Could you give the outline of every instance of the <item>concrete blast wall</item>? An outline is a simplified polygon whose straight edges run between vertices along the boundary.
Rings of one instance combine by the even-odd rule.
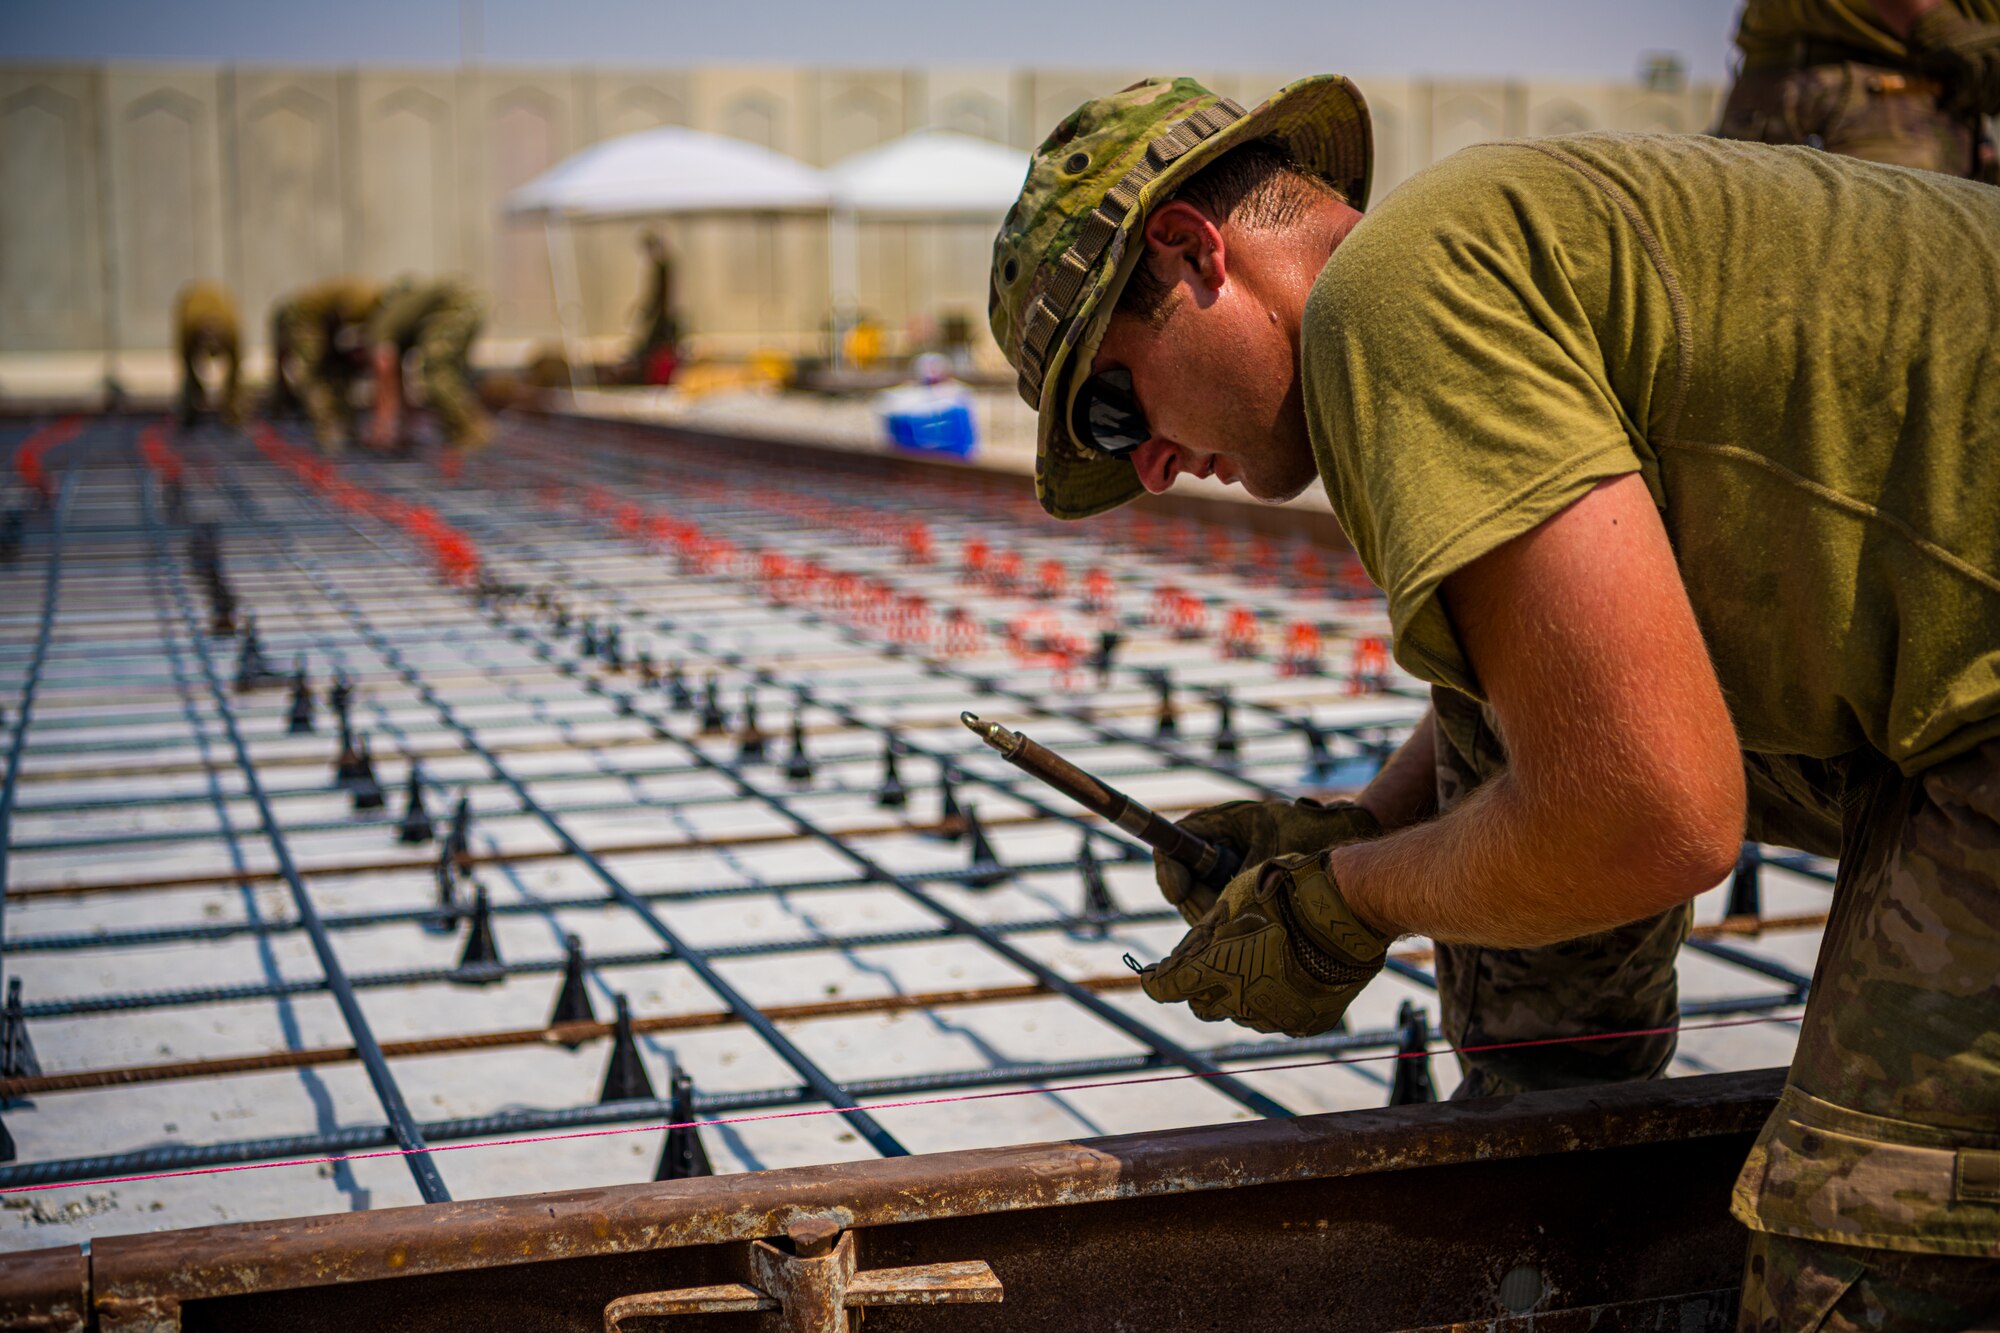
[[[148,379],[164,367],[170,297],[190,277],[219,277],[237,294],[261,348],[265,311],[276,295],[329,273],[451,271],[467,274],[490,295],[488,357],[510,355],[557,332],[543,229],[502,219],[497,202],[510,189],[592,141],[657,125],[680,124],[752,140],[820,166],[929,124],[1029,146],[1085,98],[1129,83],[1146,71],[703,69],[382,69],[0,64],[0,355],[18,383],[22,366],[100,375],[110,364]],[[1375,113],[1380,150],[1378,197],[1411,172],[1471,142],[1593,128],[1695,132],[1708,125],[1718,92],[1712,85],[1665,93],[1612,84],[1358,78]],[[669,222],[662,227],[678,260],[680,303],[692,333],[714,352],[810,347],[826,318],[826,241],[820,222]],[[864,227],[860,271],[863,307],[896,331],[913,319],[960,312],[983,324],[989,225]],[[641,286],[634,223],[583,227],[577,238],[579,318],[590,334],[611,339],[627,326]],[[1250,106],[1296,73],[1208,74],[1208,84]]]

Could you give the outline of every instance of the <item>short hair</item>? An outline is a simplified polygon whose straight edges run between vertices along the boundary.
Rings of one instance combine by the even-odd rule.
[[[1330,180],[1300,165],[1282,142],[1266,139],[1243,144],[1226,152],[1194,174],[1161,204],[1175,199],[1193,205],[1213,219],[1252,229],[1280,229],[1299,220],[1311,205],[1328,198],[1346,200]],[[1115,311],[1138,318],[1157,328],[1165,319],[1175,284],[1156,276],[1143,255],[1122,289]]]

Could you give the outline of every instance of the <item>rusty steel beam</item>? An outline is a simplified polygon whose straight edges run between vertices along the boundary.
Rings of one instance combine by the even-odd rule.
[[[78,1246],[68,1246],[17,1253],[0,1259],[0,1329],[39,1333],[84,1333],[92,1320],[89,1258]]]
[[[1140,1134],[96,1239],[89,1258],[90,1307],[104,1333],[260,1327],[364,1333],[379,1329],[564,1330],[601,1327],[604,1306],[637,1293],[749,1281],[753,1245],[788,1235],[794,1252],[852,1234],[862,1271],[985,1261],[1006,1293],[999,1303],[955,1310],[948,1328],[1062,1330],[1100,1327],[1379,1330],[1552,1316],[1603,1306],[1658,1305],[1671,1328],[1709,1329],[1703,1300],[1728,1306],[1742,1260],[1743,1232],[1727,1215],[1727,1195],[1741,1156],[1775,1103],[1783,1071],[1771,1070]],[[70,1290],[69,1247],[0,1262],[0,1327],[34,1327]],[[939,1327],[921,1308],[870,1313],[870,1333]]]

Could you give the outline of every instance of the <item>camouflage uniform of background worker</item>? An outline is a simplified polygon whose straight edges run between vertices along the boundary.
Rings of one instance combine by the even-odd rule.
[[[1724,137],[1778,144],[1805,144],[1868,160],[1937,171],[1993,182],[2000,178],[1983,117],[2000,114],[2000,0],[1747,0],[1736,35],[1743,62],[1715,132]]]
[[[413,351],[419,359],[418,373],[428,405],[437,416],[449,447],[462,451],[482,447],[490,437],[490,424],[471,381],[470,350],[484,319],[481,303],[468,286],[453,278],[426,281],[405,278],[386,292],[365,333],[372,352],[375,394],[370,444],[379,451],[395,448],[401,441],[404,405],[403,364]]]
[[[296,401],[312,423],[316,441],[323,451],[333,453],[345,447],[351,433],[352,402],[355,389],[367,367],[365,329],[380,304],[379,284],[346,275],[316,283],[280,301],[273,311],[273,413]]]
[[[1752,1229],[1741,1328],[1919,1330],[2000,1324],[2000,970],[2000,298],[2000,191],[1809,151],[1695,137],[1582,135],[1470,148],[1414,177],[1364,220],[1371,159],[1367,112],[1352,84],[1330,76],[1295,83],[1249,114],[1188,80],[1146,82],[1080,108],[1040,148],[995,244],[990,323],[1039,419],[1036,492],[1051,515],[1082,519],[1189,474],[1242,483],[1254,498],[1280,502],[1319,480],[1368,573],[1387,593],[1397,661],[1433,686],[1433,711],[1354,803],[1233,801],[1183,822],[1242,851],[1246,867],[1218,897],[1159,857],[1158,882],[1192,928],[1141,980],[1149,997],[1261,1030],[1306,1035],[1332,1028],[1403,932],[1436,938],[1440,1002],[1469,1096],[1661,1075],[1679,1012],[1673,966],[1694,898],[1726,876],[1746,835],[1841,857],[1838,882],[1788,1086],[1737,1184],[1735,1214]]]
[[[177,296],[174,311],[176,345],[181,363],[181,386],[178,411],[182,426],[192,426],[198,413],[209,409],[208,392],[201,375],[210,363],[221,363],[222,381],[215,410],[232,426],[241,420],[240,353],[240,328],[236,308],[227,290],[216,283],[196,282],[185,286]]]

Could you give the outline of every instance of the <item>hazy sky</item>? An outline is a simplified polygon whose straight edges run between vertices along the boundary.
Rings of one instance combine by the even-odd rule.
[[[969,3],[961,0],[712,0],[331,0],[0,0],[0,58],[411,64],[564,62],[627,66],[762,63],[892,67],[941,65],[1209,69],[1630,78],[1645,52],[1677,52],[1697,79],[1725,76],[1737,0],[1162,0],[1116,5],[1051,0]]]

